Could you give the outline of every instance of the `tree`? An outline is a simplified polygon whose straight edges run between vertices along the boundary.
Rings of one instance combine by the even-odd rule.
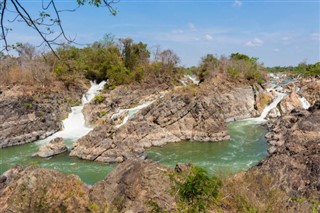
[[[203,82],[209,73],[212,75],[217,74],[215,73],[220,70],[217,70],[217,68],[219,65],[220,64],[218,59],[211,54],[208,54],[204,57],[202,57],[202,62],[201,62],[198,75],[200,82]]]
[[[61,20],[61,13],[66,12],[73,12],[81,6],[87,4],[92,5],[96,7],[106,7],[112,15],[115,15],[118,11],[112,6],[120,0],[75,0],[76,7],[72,9],[60,9],[54,0],[46,1],[42,0],[42,5],[39,13],[35,18],[26,8],[22,1],[14,0],[0,0],[0,41],[4,43],[4,46],[1,47],[0,52],[5,51],[9,51],[10,46],[7,40],[8,33],[12,30],[7,25],[7,19],[8,23],[17,22],[23,22],[29,27],[36,31],[41,37],[43,42],[41,44],[45,44],[51,49],[53,53],[57,56],[54,50],[53,45],[60,45],[66,42],[71,44],[74,40],[66,35],[63,28]],[[58,40],[62,39],[62,42],[58,42]]]

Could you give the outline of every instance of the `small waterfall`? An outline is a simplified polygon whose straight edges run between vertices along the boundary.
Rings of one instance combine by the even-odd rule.
[[[299,100],[301,104],[304,109],[308,109],[311,105],[305,98],[306,97],[299,97]]]
[[[196,76],[194,75],[186,75],[194,84],[198,85],[200,81],[196,79]]]
[[[146,101],[148,102],[144,102],[144,103],[133,108],[127,109],[120,109],[117,114],[112,115],[111,119],[121,116],[121,114],[126,113],[127,113],[126,117],[123,119],[122,123],[116,126],[116,128],[118,128],[125,124],[129,119],[133,118],[136,113],[140,110],[148,106],[154,102],[155,101]]]
[[[277,92],[274,92],[278,95],[276,99],[274,99],[274,101],[269,105],[265,107],[260,116],[259,119],[264,120],[270,111],[277,106],[280,101],[286,96],[286,94]]]
[[[73,107],[71,107],[71,112],[66,119],[62,121],[63,123],[63,130],[60,131],[48,137],[43,140],[39,141],[39,144],[45,143],[57,137],[61,137],[65,139],[74,140],[75,140],[89,133],[92,129],[93,128],[87,127],[85,125],[85,120],[82,111],[84,104],[90,102],[103,88],[106,82],[102,81],[99,85],[94,82],[90,82],[91,86],[89,90],[83,95],[82,100],[82,105]]]
[[[276,99],[274,99],[272,103],[265,107],[260,116],[255,118],[244,119],[244,121],[248,121],[256,123],[261,123],[266,121],[265,119],[270,111],[275,108],[286,95],[285,93],[280,93],[273,90],[277,95],[278,95]]]
[[[91,101],[96,95],[100,93],[100,92],[104,87],[106,83],[106,81],[103,81],[98,84],[94,82],[90,82],[91,86],[88,91],[88,92],[85,93],[82,98],[82,105],[83,105]]]

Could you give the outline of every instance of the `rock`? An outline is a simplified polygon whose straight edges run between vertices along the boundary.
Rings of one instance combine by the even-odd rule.
[[[319,143],[320,139],[320,109],[314,106],[308,111],[303,109],[299,110],[296,109],[285,115],[280,118],[270,120],[268,126],[270,131],[266,136],[270,146],[269,151],[270,155],[264,160],[260,162],[258,166],[248,172],[254,171],[262,176],[269,175],[273,178],[273,186],[284,190],[290,198],[304,197],[308,202],[313,199],[318,201],[320,197],[320,147]]]
[[[100,206],[107,206],[109,211],[108,212],[115,208],[118,212],[150,212],[155,205],[164,212],[173,212],[176,208],[176,204],[175,199],[171,192],[172,190],[170,182],[169,174],[172,170],[163,167],[151,161],[145,161],[133,159],[119,165],[102,181],[95,184],[90,190],[90,197],[92,201]]]
[[[280,111],[283,113],[288,113],[292,111],[294,109],[303,109],[302,103],[300,102],[299,97],[295,92],[291,92],[289,95],[285,96],[279,104],[280,108]]]
[[[81,95],[85,88],[85,86],[81,84],[77,85],[69,85],[68,87],[61,82],[55,82],[45,88],[33,86],[16,85],[12,87],[5,88],[0,96],[0,148],[28,143],[44,138],[58,131],[62,128],[61,121],[67,116],[70,109],[70,100],[81,100]]]
[[[89,160],[94,160],[104,162],[120,162],[129,159],[143,156],[144,149],[153,146],[161,146],[171,142],[175,142],[183,140],[204,141],[220,141],[229,139],[227,132],[223,114],[219,111],[219,107],[211,99],[204,97],[194,97],[188,94],[183,94],[171,93],[147,107],[143,109],[132,119],[118,129],[113,128],[112,124],[106,124],[97,127],[87,135],[77,141],[71,151],[70,155]]]
[[[46,212],[50,213],[57,212],[88,212],[91,208],[89,198],[88,187],[82,183],[78,176],[72,175],[67,176],[59,172],[50,169],[34,168],[27,168],[23,169],[19,168],[14,168],[6,172],[8,176],[4,186],[0,185],[0,212]]]
[[[317,100],[320,100],[320,79],[318,78],[311,78],[307,79],[302,79],[299,83],[301,88],[300,93],[303,97],[305,97],[308,102],[312,105],[314,105]]]
[[[0,212],[90,212],[151,212],[154,207],[163,212],[172,212],[176,211],[176,204],[175,197],[172,193],[172,188],[169,174],[174,173],[173,169],[169,169],[150,161],[145,161],[137,159],[133,159],[118,165],[105,179],[91,186],[84,184],[76,175],[66,175],[54,170],[39,168],[26,168],[16,167],[9,170],[2,175],[6,177],[5,183],[0,183]],[[187,172],[188,166],[181,166],[183,172]]]
[[[68,149],[66,145],[64,143],[64,139],[60,137],[58,137],[52,140],[47,144],[42,145],[37,153],[33,154],[33,157],[37,156],[40,157],[45,158],[53,156],[68,151]]]

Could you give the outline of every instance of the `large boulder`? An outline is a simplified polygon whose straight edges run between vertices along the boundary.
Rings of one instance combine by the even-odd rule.
[[[64,139],[60,137],[58,137],[52,140],[47,144],[42,145],[37,153],[33,154],[34,158],[36,156],[44,158],[50,157],[55,155],[63,153],[68,151],[68,149],[66,145],[64,143]]]
[[[162,211],[160,212],[173,212],[177,207],[174,195],[172,195],[172,189],[169,175],[172,170],[159,165],[151,161],[146,161],[134,159],[125,162],[116,167],[104,180],[95,184],[90,190],[90,198],[92,201],[100,206],[106,206],[108,211],[116,210],[118,212],[152,212],[151,210],[156,207]]]

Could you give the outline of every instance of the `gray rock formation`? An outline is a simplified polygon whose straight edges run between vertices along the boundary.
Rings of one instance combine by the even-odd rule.
[[[171,181],[170,183],[169,173],[173,171],[150,161],[134,160],[130,160],[119,165],[102,181],[95,184],[90,190],[90,198],[92,201],[100,206],[108,206],[108,212],[115,210],[118,212],[153,212],[150,210],[156,206],[163,212],[173,212],[176,208],[176,203],[175,198],[172,194]]]
[[[61,129],[61,121],[67,116],[70,109],[70,103],[77,100],[81,101],[81,96],[86,86],[81,84],[67,87],[60,82],[56,82],[57,85],[51,85],[47,88],[43,88],[20,86],[22,85],[5,88],[0,87],[1,92],[0,97],[0,148],[33,142],[34,141],[45,138]]]
[[[270,145],[269,151],[271,154],[268,158],[264,160],[255,168],[258,172],[268,174],[274,177],[274,184],[276,187],[280,187],[287,193],[289,197],[303,197],[307,199],[319,199],[320,195],[320,148],[319,144],[320,138],[320,103],[318,100],[315,105],[308,110],[294,110],[290,113],[282,117],[269,122],[268,124],[270,131],[266,136],[267,140]]]
[[[183,140],[206,141],[220,141],[229,139],[226,129],[224,118],[219,109],[209,98],[201,97],[196,97],[186,94],[168,94],[168,95],[139,112],[134,119],[130,120],[119,129],[115,129],[111,124],[103,125],[97,127],[87,135],[77,141],[70,154],[72,156],[76,156],[84,159],[105,162],[120,162],[135,157],[143,157],[144,149],[153,146],[160,146],[170,142],[175,142]]]
[[[64,139],[60,137],[58,137],[52,140],[47,144],[42,145],[37,153],[33,154],[33,157],[37,157],[36,156],[44,158],[50,157],[55,155],[63,153],[68,151],[68,149],[66,145],[64,143]]]

